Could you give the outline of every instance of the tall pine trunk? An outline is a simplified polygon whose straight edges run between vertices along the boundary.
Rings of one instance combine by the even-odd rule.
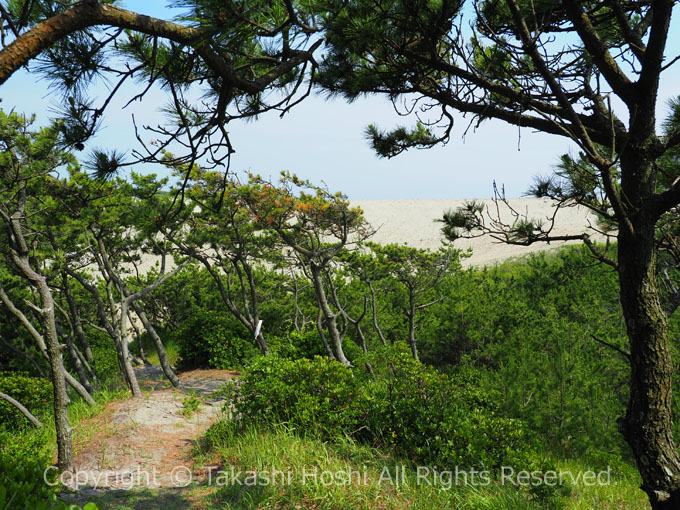
[[[631,362],[630,400],[625,418],[621,423],[622,433],[634,452],[638,468],[643,480],[642,488],[648,493],[653,510],[680,510],[680,461],[672,435],[672,387],[673,365],[667,319],[661,303],[655,276],[654,227],[643,220],[635,224],[636,236],[622,232],[619,236],[619,272],[622,306],[630,342]]]
[[[620,298],[630,345],[631,378],[629,403],[625,418],[620,421],[621,432],[632,449],[643,483],[641,488],[647,493],[653,510],[680,510],[680,460],[672,435],[673,366],[668,318],[662,304],[657,279],[655,230],[658,219],[649,204],[655,191],[655,172],[649,143],[644,134],[653,132],[653,122],[649,121],[621,155],[622,189],[629,226],[624,222],[619,224],[618,251]]]

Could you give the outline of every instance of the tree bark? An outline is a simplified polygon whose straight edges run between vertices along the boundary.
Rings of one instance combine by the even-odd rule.
[[[142,393],[140,388],[139,383],[131,363],[131,356],[129,350],[128,332],[127,323],[129,304],[128,298],[124,296],[123,289],[120,289],[122,296],[120,307],[119,328],[120,336],[120,356],[122,367],[129,385],[133,397],[141,397]]]
[[[142,337],[141,333],[139,329],[133,320],[133,319],[130,315],[128,318],[131,325],[135,333],[135,338],[137,342],[140,358],[142,363],[147,366],[151,366],[151,364],[148,360],[145,353],[142,342]]]
[[[134,300],[131,305],[136,314],[137,314],[146,330],[154,342],[162,369],[165,375],[174,387],[181,388],[182,384],[173,370],[169,362],[165,348],[163,343],[152,324],[139,304]]]
[[[416,325],[415,321],[416,315],[416,307],[414,290],[409,288],[409,308],[407,313],[409,325],[409,333],[408,338],[413,358],[418,362],[419,358],[417,347],[417,344],[415,336]]]
[[[622,196],[626,196],[629,227],[619,225],[618,244],[620,298],[630,344],[631,379],[629,404],[625,417],[619,423],[624,437],[632,449],[643,483],[641,487],[648,495],[653,510],[668,510],[680,508],[680,460],[672,435],[673,365],[668,317],[663,307],[658,283],[655,234],[659,214],[650,206],[655,189],[653,144],[654,140],[654,109],[632,118],[631,143],[621,154],[621,174]]]
[[[122,350],[121,332],[119,330],[119,324],[114,324],[107,315],[104,302],[96,286],[91,284],[81,275],[67,267],[66,269],[67,273],[82,285],[91,295],[94,298],[97,310],[97,315],[102,325],[114,343],[116,350],[120,368],[124,378],[126,378],[126,383],[132,389],[135,383],[127,378],[129,374],[125,372]],[[133,380],[137,378],[134,375],[134,371],[132,371]],[[107,284],[107,292],[110,293],[110,288]],[[114,307],[113,302],[110,307]]]
[[[93,353],[83,329],[79,311],[71,291],[66,271],[62,271],[63,292],[68,304],[70,317],[74,334],[80,345],[86,360],[90,366],[93,362]],[[92,372],[93,378],[95,380],[95,384],[97,383],[94,372]]]
[[[75,368],[80,382],[90,395],[93,391],[93,388],[88,378],[83,365],[75,347],[72,336],[64,331],[57,323],[57,328],[63,339],[65,340],[69,355],[73,361],[73,365]]]
[[[321,269],[312,263],[310,269],[314,286],[317,296],[320,308],[326,321],[326,325],[331,339],[333,352],[336,360],[342,363],[348,367],[351,367],[351,364],[345,355],[342,345],[343,340],[337,325],[337,320],[338,314],[332,311],[328,302],[328,298],[324,288]]]
[[[630,342],[631,366],[630,400],[625,418],[620,423],[622,433],[633,451],[643,482],[642,489],[648,494],[653,510],[677,510],[680,506],[680,461],[672,435],[672,387],[673,365],[668,324],[660,299],[655,272],[654,226],[648,221],[634,222],[636,233],[632,235],[623,230],[619,235],[619,272],[622,306]]]
[[[371,296],[372,313],[373,321],[373,325],[383,345],[383,346],[387,346],[387,342],[379,325],[377,315],[377,304],[375,290],[371,281],[368,281],[368,285],[370,290]]]
[[[49,365],[49,352],[44,338],[30,322],[26,316],[16,307],[5,292],[0,284],[0,299],[28,331],[35,340],[42,355],[47,359]],[[64,370],[64,374],[66,381],[88,404],[92,405],[96,402],[87,391],[68,371]]]
[[[68,418],[68,406],[70,402],[66,387],[66,371],[64,366],[62,353],[63,349],[59,342],[56,325],[55,312],[55,305],[51,291],[44,276],[33,270],[29,263],[27,254],[13,251],[12,258],[23,275],[39,292],[42,307],[40,311],[44,332],[44,336],[53,386],[54,403],[53,401],[59,469],[64,470],[70,469],[73,463],[72,430]],[[12,215],[12,230],[20,251],[25,244],[20,223],[20,214]]]

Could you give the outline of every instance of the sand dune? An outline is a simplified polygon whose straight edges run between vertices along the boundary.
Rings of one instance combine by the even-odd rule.
[[[446,210],[455,209],[470,200],[460,199],[431,199],[413,200],[404,199],[400,200],[359,200],[351,203],[362,208],[368,221],[378,230],[372,240],[380,244],[399,243],[421,248],[438,249],[443,238],[441,234],[441,224],[434,221],[441,218]],[[522,256],[526,254],[556,247],[568,243],[537,243],[529,247],[507,245],[485,236],[480,238],[456,241],[454,246],[463,249],[472,248],[472,256],[464,261],[465,266],[480,266],[489,265],[509,258]],[[588,232],[596,239],[595,232],[587,230],[591,221],[595,225],[595,218],[585,208],[571,207],[558,211],[553,235],[577,234]],[[518,212],[532,219],[547,221],[553,216],[555,210],[552,201],[533,198],[508,199],[509,204]],[[508,209],[501,208],[501,218],[507,222],[512,222],[512,215]],[[496,210],[492,200],[477,200],[487,206],[494,214]]]
[[[351,205],[361,207],[367,220],[377,231],[371,240],[381,244],[407,244],[414,247],[435,250],[439,248],[443,239],[441,232],[441,223],[434,221],[441,218],[444,212],[464,205],[469,199],[397,199],[395,200],[362,200],[352,201]],[[492,265],[507,259],[557,247],[569,243],[537,243],[529,247],[503,244],[488,236],[478,238],[456,240],[454,247],[466,250],[471,247],[473,255],[462,262],[465,267]],[[588,230],[589,222],[596,223],[594,218],[585,208],[571,207],[560,210],[557,214],[553,235],[579,234],[588,231],[595,240],[599,237],[592,231]],[[508,199],[509,204],[518,212],[532,219],[547,221],[555,213],[552,201],[532,198]],[[143,273],[159,262],[159,257],[151,256],[144,256],[139,269]],[[512,222],[512,216],[508,210],[501,209],[502,220]],[[485,205],[495,212],[495,206],[492,200],[477,200]],[[169,268],[174,266],[170,257]]]

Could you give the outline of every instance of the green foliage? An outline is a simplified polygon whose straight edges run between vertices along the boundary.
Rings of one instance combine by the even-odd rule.
[[[49,425],[41,429],[23,431],[0,429],[0,510],[80,510],[80,506],[68,505],[57,498],[61,486],[57,479],[58,471],[51,466],[52,454],[50,444],[53,429]],[[89,503],[83,510],[98,510],[94,504]]]
[[[0,372],[0,392],[6,393],[25,406],[29,411],[35,415],[47,412],[51,407],[53,392],[51,382],[45,379],[34,377],[28,377],[18,372]],[[32,425],[18,410],[7,401],[0,399],[0,428],[14,429]]]
[[[329,436],[354,433],[361,426],[362,420],[366,418],[361,392],[351,371],[342,364],[325,357],[291,360],[271,356],[254,360],[248,367],[246,376],[231,388],[235,408],[245,422],[252,420],[275,423],[283,421],[289,423],[299,430],[320,431]]]
[[[120,369],[114,342],[107,334],[101,331],[85,326],[87,337],[93,353],[93,368],[101,381],[113,380],[119,377]]]
[[[195,395],[191,395],[183,399],[181,414],[188,419],[192,418],[196,412],[200,411],[200,406],[201,402]]]
[[[294,359],[305,358],[313,358],[317,356],[324,356],[326,353],[318,333],[316,330],[306,330],[299,333],[295,330],[288,333],[283,337],[269,337],[268,342],[272,353],[282,358]]]
[[[57,498],[60,485],[57,480],[57,469],[48,469],[49,465],[46,461],[42,460],[26,458],[16,458],[12,459],[5,456],[0,456],[0,510],[80,510],[81,507],[74,505],[68,505]],[[97,510],[97,506],[91,502],[84,506],[82,510]]]
[[[0,459],[5,459],[6,462],[30,459],[40,459],[47,462],[51,454],[51,447],[52,433],[51,428],[53,422],[49,422],[45,419],[45,427],[38,429],[34,428],[16,429],[0,428]]]
[[[391,350],[371,356],[373,366],[382,367],[383,376],[369,385],[371,410],[368,414],[369,428],[386,443],[394,446],[403,454],[419,460],[449,466],[473,466],[489,468],[496,468],[502,465],[527,465],[530,461],[530,439],[525,424],[521,421],[499,417],[491,400],[474,381],[459,380],[454,376],[441,373],[416,361],[404,350]]]
[[[437,144],[440,140],[433,135],[431,131],[420,123],[417,123],[416,127],[410,130],[404,127],[400,127],[388,132],[383,132],[373,125],[369,125],[366,130],[366,137],[369,141],[374,151],[381,157],[391,158],[398,155],[408,149],[413,147],[424,148],[431,147]]]
[[[539,255],[486,270],[471,270],[449,279],[443,291],[445,299],[433,307],[421,335],[424,359],[443,369],[470,365],[482,368],[477,384],[495,396],[500,412],[505,416],[522,418],[532,430],[541,435],[554,451],[581,458],[602,450],[613,452],[614,456],[626,455],[627,449],[616,429],[616,419],[623,414],[627,398],[627,383],[629,372],[626,359],[614,350],[596,341],[594,337],[626,350],[626,334],[618,299],[617,275],[606,266],[594,264],[586,248],[576,247]]]
[[[325,437],[336,437],[345,435],[373,443],[381,443],[414,460],[434,462],[444,466],[460,465],[494,467],[516,463],[528,464],[529,458],[528,433],[521,422],[496,416],[493,406],[480,389],[414,361],[405,351],[390,351],[370,358],[379,376],[375,380],[362,371],[351,370],[327,358],[289,360],[273,357],[258,359],[250,365],[244,378],[237,384],[232,384],[230,390],[237,414],[244,423],[256,422],[269,423],[287,422],[298,430],[320,433]]]
[[[227,313],[204,309],[196,309],[192,316],[188,317],[176,330],[171,333],[173,340],[178,344],[182,368],[211,367],[223,369],[241,367],[244,361],[251,358],[257,353],[246,329]]]
[[[48,478],[49,486],[43,479],[43,474],[48,465],[44,462],[39,460],[30,460],[26,458],[20,458],[13,460],[3,455],[0,459],[0,509],[35,509],[40,503],[55,502],[58,488],[56,481],[57,470],[51,470]]]

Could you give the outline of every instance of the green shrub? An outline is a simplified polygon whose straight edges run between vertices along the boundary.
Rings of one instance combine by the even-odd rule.
[[[47,459],[51,453],[51,448],[50,444],[52,431],[49,423],[45,419],[44,423],[46,426],[39,429],[33,428],[27,428],[23,430],[19,430],[0,427],[0,460],[5,459],[28,459],[43,458]]]
[[[54,468],[47,470],[49,464],[45,458],[37,459],[31,459],[23,457],[9,457],[3,454],[0,458],[0,510],[81,510],[78,505],[68,505],[56,497],[61,487],[57,480],[57,472]],[[92,503],[88,503],[83,510],[97,510],[97,506]]]
[[[253,357],[257,351],[248,331],[227,312],[220,312],[212,310],[195,309],[195,313],[181,324],[179,328],[171,333],[173,341],[179,346],[180,364],[183,368],[210,367],[222,369],[235,368],[242,366],[244,361]]]
[[[492,400],[477,385],[470,381],[470,374],[459,378],[450,374],[444,374],[413,359],[404,347],[372,354],[368,359],[379,375],[377,380],[368,386],[371,409],[367,414],[369,426],[384,442],[391,444],[400,452],[417,460],[451,466],[472,466],[492,469],[505,465],[528,465],[532,452],[529,435],[523,422],[498,416]]]
[[[282,358],[288,358],[292,359],[305,358],[312,359],[317,356],[326,356],[327,352],[317,330],[312,329],[300,332],[294,331],[287,332],[284,337],[268,336],[267,341],[270,348],[271,352]],[[348,339],[343,344],[343,349],[347,357],[351,360],[359,357],[362,353],[360,347]]]
[[[364,441],[388,445],[401,454],[417,461],[425,461],[444,466],[479,466],[489,469],[504,465],[534,466],[528,433],[522,422],[497,416],[494,407],[486,395],[469,383],[441,373],[412,359],[406,350],[390,350],[369,358],[376,374],[375,380],[361,369],[351,370],[328,358],[290,360],[273,357],[257,359],[249,366],[245,375],[239,382],[230,386],[231,395],[237,414],[244,423],[255,421],[263,423],[286,422],[300,430],[316,432],[328,437],[347,435]]]
[[[289,358],[293,359],[302,358],[313,358],[316,356],[324,356],[326,353],[324,347],[317,331],[314,329],[301,332],[293,331],[289,332],[283,337],[272,337],[267,339],[270,348],[272,352],[283,358]]]
[[[318,431],[330,436],[338,434],[351,433],[358,428],[366,408],[352,371],[341,364],[326,357],[305,358],[294,360],[270,356],[255,359],[248,367],[246,376],[236,385],[231,385],[233,401],[238,412],[246,421],[255,420],[265,423],[286,422],[301,430]]]
[[[50,411],[53,396],[52,383],[46,379],[35,377],[29,377],[19,372],[0,372],[0,391],[9,395],[22,404],[33,414],[40,414]],[[15,407],[5,400],[0,399],[0,427],[6,427],[12,429],[21,428],[31,424]]]
[[[120,369],[116,349],[112,339],[104,332],[97,330],[86,325],[85,330],[93,355],[93,359],[92,368],[96,373],[100,381],[109,381],[114,380],[120,377]]]

